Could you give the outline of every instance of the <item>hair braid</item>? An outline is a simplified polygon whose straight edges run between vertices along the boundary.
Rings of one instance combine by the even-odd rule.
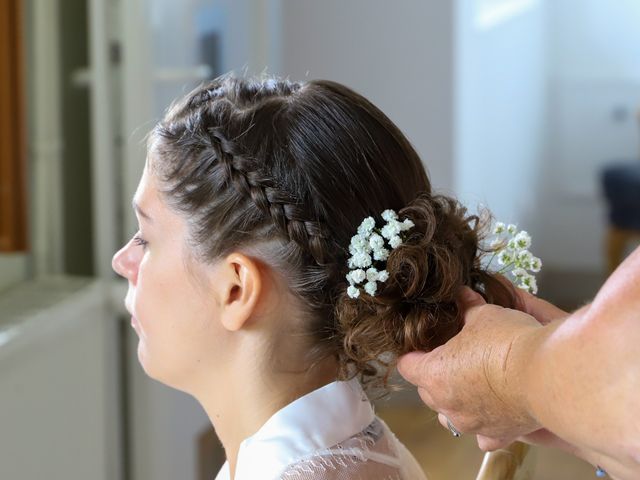
[[[209,131],[211,146],[222,165],[227,179],[238,191],[249,197],[262,212],[268,214],[288,241],[293,241],[306,250],[319,266],[330,266],[334,263],[330,251],[331,238],[325,223],[320,220],[308,220],[313,217],[301,200],[278,186],[272,177],[264,173],[258,162],[251,158],[244,155],[239,146],[227,138],[220,127],[210,127]]]

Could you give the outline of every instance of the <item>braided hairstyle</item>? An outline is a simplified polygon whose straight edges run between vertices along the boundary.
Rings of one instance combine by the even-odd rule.
[[[259,260],[281,277],[300,300],[311,340],[310,354],[318,359],[331,355],[338,359],[342,379],[361,373],[363,380],[387,378],[396,357],[413,350],[433,349],[460,331],[462,320],[455,297],[460,287],[467,284],[491,302],[512,308],[517,300],[512,287],[481,269],[478,250],[484,224],[453,199],[432,194],[430,183],[419,156],[399,129],[373,104],[347,87],[331,81],[293,82],[271,78],[245,79],[224,76],[194,90],[172,106],[149,136],[149,167],[158,176],[164,201],[188,221],[190,249],[196,259],[209,264],[235,250],[258,252]],[[401,246],[391,252],[386,265],[389,276],[375,297],[364,294],[353,300],[346,295],[350,239],[365,216],[379,218],[384,209],[393,209],[416,224]]]

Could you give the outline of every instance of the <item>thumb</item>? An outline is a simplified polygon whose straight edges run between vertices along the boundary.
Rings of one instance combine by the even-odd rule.
[[[523,305],[523,311],[534,317],[540,323],[544,326],[554,320],[567,317],[569,313],[562,310],[554,305],[527,292],[521,289],[516,289],[518,297]]]
[[[465,286],[460,289],[458,293],[457,300],[462,311],[466,311],[473,307],[484,305],[487,303],[480,294],[469,287]]]
[[[419,386],[422,384],[422,379],[428,376],[428,364],[432,354],[418,351],[413,351],[398,358],[397,368],[401,376],[414,385]]]

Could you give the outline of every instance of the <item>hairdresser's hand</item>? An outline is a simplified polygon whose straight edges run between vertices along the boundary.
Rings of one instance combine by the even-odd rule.
[[[402,357],[397,368],[407,380],[418,386],[419,393],[424,402],[440,414],[439,419],[446,427],[446,416],[461,433],[477,434],[480,447],[486,450],[498,448],[509,443],[517,438],[540,429],[540,425],[528,412],[521,388],[511,376],[509,357],[513,346],[518,342],[525,341],[529,333],[552,320],[567,314],[547,303],[527,294],[521,293],[523,309],[531,314],[486,304],[481,296],[469,289],[464,289],[460,301],[465,314],[465,325],[461,332],[444,345],[428,353],[414,352]]]

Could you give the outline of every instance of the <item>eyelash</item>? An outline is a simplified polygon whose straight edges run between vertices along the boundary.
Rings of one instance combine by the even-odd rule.
[[[136,245],[142,246],[143,250],[145,250],[148,243],[147,241],[146,241],[141,237],[137,234],[136,234],[133,239]]]

